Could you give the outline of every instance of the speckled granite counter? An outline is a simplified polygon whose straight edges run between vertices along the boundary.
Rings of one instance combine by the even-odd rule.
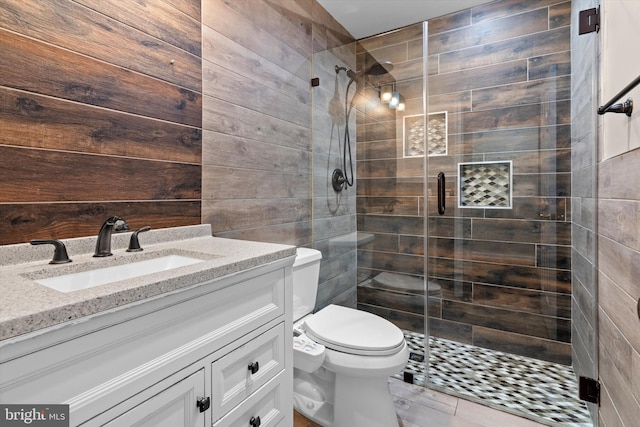
[[[73,263],[54,265],[47,264],[53,253],[53,246],[33,246],[26,244],[0,246],[0,341],[105,311],[168,292],[243,271],[295,255],[297,250],[293,246],[226,239],[211,237],[210,225],[201,225],[168,229],[152,230],[139,236],[144,251],[131,253],[125,252],[131,233],[114,234],[112,244],[113,256],[102,258],[92,258],[96,236],[63,240]],[[199,263],[68,293],[59,292],[34,282],[39,279],[107,267],[174,254],[187,256],[204,260]]]

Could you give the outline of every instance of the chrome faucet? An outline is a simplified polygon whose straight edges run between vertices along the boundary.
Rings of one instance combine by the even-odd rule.
[[[114,217],[107,218],[103,224],[100,230],[97,238],[95,252],[93,256],[96,257],[102,257],[111,256],[111,236],[113,232],[121,232],[128,231],[129,227],[125,220],[117,216],[112,216]]]

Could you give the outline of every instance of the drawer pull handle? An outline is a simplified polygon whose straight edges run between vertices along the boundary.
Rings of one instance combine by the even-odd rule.
[[[252,417],[249,422],[249,424],[253,427],[258,427],[261,425],[261,421],[259,416],[257,417]]]
[[[248,370],[253,374],[257,373],[259,370],[259,365],[258,361],[257,361],[248,365]]]
[[[205,397],[198,399],[196,403],[198,408],[201,413],[206,411],[210,406],[210,399],[209,397],[203,398]]]

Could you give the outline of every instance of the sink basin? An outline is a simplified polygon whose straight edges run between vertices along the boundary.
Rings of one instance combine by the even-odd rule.
[[[180,255],[170,255],[162,257],[92,270],[64,275],[44,279],[34,280],[38,283],[58,291],[66,293],[91,288],[97,286],[173,269],[202,262],[203,260]]]

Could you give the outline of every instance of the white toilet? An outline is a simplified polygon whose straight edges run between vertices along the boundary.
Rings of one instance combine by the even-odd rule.
[[[403,370],[408,361],[409,353],[402,331],[390,322],[371,313],[335,305],[330,305],[312,315],[317,293],[321,255],[320,251],[299,247],[293,269],[294,336],[294,405],[296,410],[308,418],[325,427],[397,427],[398,423],[393,401],[388,388],[388,377]]]

